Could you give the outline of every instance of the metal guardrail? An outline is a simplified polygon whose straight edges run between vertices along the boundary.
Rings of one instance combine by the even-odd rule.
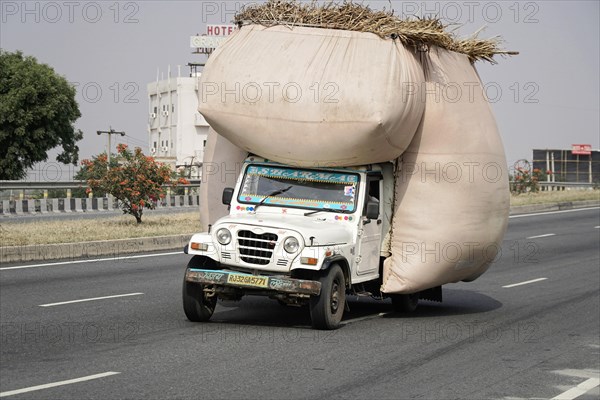
[[[89,197],[79,198],[71,196],[71,190],[88,188],[86,181],[52,181],[40,182],[18,181],[0,181],[0,191],[17,191],[16,195],[12,192],[9,199],[0,199],[0,216],[47,213],[114,211],[120,208],[119,202],[111,196],[107,197]],[[177,194],[168,189],[165,198],[156,203],[156,208],[173,207],[196,207],[199,203],[199,194],[189,189],[197,189],[200,185],[201,180],[191,180],[188,185],[178,185],[177,189],[184,189],[184,194]],[[47,192],[52,189],[62,189],[67,190],[67,197],[62,198],[49,198]],[[44,191],[43,198],[33,198],[29,195],[25,196],[25,192]]]
[[[27,199],[5,200],[0,201],[0,216],[10,217],[15,215],[81,212],[91,212],[114,211],[121,209],[121,203],[116,199],[112,197],[105,198],[79,198]],[[199,204],[199,195],[166,195],[165,198],[155,203],[155,208],[178,207],[197,207]]]
[[[53,181],[41,182],[19,181],[14,181],[0,180],[0,190],[33,190],[56,189],[72,189],[87,188],[87,181]],[[190,184],[186,185],[178,185],[181,187],[188,188],[199,187],[201,180],[189,180]]]

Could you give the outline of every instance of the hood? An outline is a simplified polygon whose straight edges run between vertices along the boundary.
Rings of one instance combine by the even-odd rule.
[[[351,223],[333,220],[333,215],[329,215],[323,216],[323,214],[310,216],[295,215],[246,214],[242,215],[226,216],[217,221],[213,227],[215,229],[221,225],[247,225],[258,226],[266,228],[283,229],[293,231],[299,234],[304,238],[305,244],[308,246],[311,242],[310,238],[313,237],[315,245],[321,245],[344,244],[352,241],[353,231],[355,224]]]

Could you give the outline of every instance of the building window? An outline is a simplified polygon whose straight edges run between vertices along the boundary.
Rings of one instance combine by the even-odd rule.
[[[169,145],[168,143],[169,143],[167,139],[166,143],[166,147],[170,146]]]
[[[155,140],[153,143],[153,147],[156,148],[157,147],[157,143]]]
[[[207,142],[205,139],[203,142],[203,147],[206,147]]]
[[[156,105],[153,109],[154,114],[158,113],[157,112],[157,108]]]

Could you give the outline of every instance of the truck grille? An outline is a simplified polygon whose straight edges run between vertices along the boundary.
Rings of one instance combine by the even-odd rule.
[[[278,237],[276,234],[268,233],[258,235],[246,230],[238,231],[238,246],[240,254],[240,258],[247,263],[262,265],[270,264],[273,252],[276,246]]]

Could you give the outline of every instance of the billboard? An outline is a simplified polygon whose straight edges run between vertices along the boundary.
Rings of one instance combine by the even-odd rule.
[[[190,36],[190,47],[196,49],[195,54],[211,54],[213,50],[221,44],[228,36],[232,34],[238,29],[236,25],[214,25],[208,24],[206,28],[206,33],[202,35]]]
[[[589,144],[572,144],[572,154],[575,155],[591,155],[592,150],[592,146]]]

